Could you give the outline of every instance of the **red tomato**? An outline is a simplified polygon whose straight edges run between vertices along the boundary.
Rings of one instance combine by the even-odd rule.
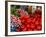
[[[23,29],[21,30],[25,31],[28,29],[26,27]]]
[[[37,30],[42,30],[42,26],[40,25],[38,25],[37,28]]]
[[[35,29],[35,25],[33,24],[31,24],[31,29]]]
[[[27,24],[27,28],[30,28],[30,24]]]

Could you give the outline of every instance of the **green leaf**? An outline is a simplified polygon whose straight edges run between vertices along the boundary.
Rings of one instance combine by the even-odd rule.
[[[16,11],[16,9],[19,9],[21,7],[18,5],[11,5],[11,14],[16,16],[19,17],[20,16]]]

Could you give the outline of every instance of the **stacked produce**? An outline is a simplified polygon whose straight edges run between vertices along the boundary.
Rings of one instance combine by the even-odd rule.
[[[13,29],[15,30],[12,30],[17,32],[24,31],[38,31],[42,30],[42,12],[39,8],[39,7],[35,9],[36,10],[30,13],[27,13],[29,12],[22,9],[19,9],[15,11],[19,14],[19,17],[14,16],[16,15],[11,15],[11,24],[15,27]],[[31,11],[31,10],[30,9],[30,11]]]

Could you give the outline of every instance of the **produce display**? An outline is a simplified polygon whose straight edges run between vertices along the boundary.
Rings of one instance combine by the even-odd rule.
[[[11,32],[18,32],[31,31],[41,31],[42,29],[42,7],[40,6],[34,6],[36,7],[30,6],[22,6],[16,5],[18,6],[12,5],[11,6],[11,18],[10,16],[11,22],[11,28],[10,26]]]

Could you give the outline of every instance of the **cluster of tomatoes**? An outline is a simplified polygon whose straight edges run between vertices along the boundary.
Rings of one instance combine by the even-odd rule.
[[[14,16],[15,19],[13,19],[13,23],[14,21],[16,26],[17,26],[16,30],[17,32],[24,31],[38,31],[42,30],[42,12],[38,10],[36,10],[33,14],[29,14],[29,17],[28,15],[22,16],[20,16],[18,20],[20,21],[16,22],[19,24],[17,25],[15,21],[15,20],[16,18]],[[21,24],[21,25],[20,26],[20,24]],[[18,25],[19,25],[19,26],[18,27]]]
[[[17,31],[38,31],[42,30],[42,19],[41,12],[39,11],[37,11],[33,14],[29,14],[29,16],[21,16],[20,18],[22,25],[18,27],[20,28],[17,29]]]

